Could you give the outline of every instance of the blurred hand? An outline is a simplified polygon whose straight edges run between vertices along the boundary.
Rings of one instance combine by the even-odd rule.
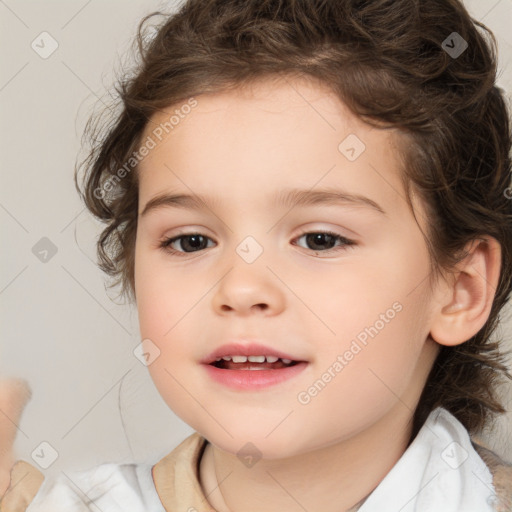
[[[31,397],[32,393],[27,381],[20,378],[5,378],[0,380],[0,498],[4,495],[8,488],[10,483],[10,471],[15,461],[15,457],[13,451],[13,446],[16,436],[21,415],[24,408]]]

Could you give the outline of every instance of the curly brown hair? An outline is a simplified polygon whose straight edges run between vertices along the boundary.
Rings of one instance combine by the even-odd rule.
[[[400,152],[404,165],[402,179],[410,207],[411,188],[422,198],[429,215],[429,229],[425,235],[435,278],[462,260],[467,243],[483,236],[492,236],[501,244],[502,262],[500,277],[489,318],[483,328],[467,342],[454,347],[441,347],[414,415],[413,436],[434,407],[441,406],[452,412],[472,434],[479,432],[496,414],[505,412],[496,390],[505,377],[511,378],[497,341],[490,340],[497,327],[500,312],[510,297],[512,278],[512,206],[510,182],[512,138],[509,115],[503,93],[496,85],[496,41],[491,31],[470,16],[459,0],[307,0],[187,0],[173,14],[151,13],[140,22],[136,40],[138,61],[132,73],[118,80],[119,112],[103,124],[90,119],[84,135],[92,147],[75,174],[76,186],[89,211],[106,225],[97,243],[100,268],[122,286],[122,295],[134,301],[134,260],[138,207],[137,150],[150,117],[158,111],[204,93],[224,92],[259,79],[275,77],[309,77],[327,85],[362,120],[380,128],[393,127],[400,131]],[[154,37],[148,37],[147,22],[157,16],[164,18],[153,26]],[[83,193],[78,182],[79,168],[85,171]]]

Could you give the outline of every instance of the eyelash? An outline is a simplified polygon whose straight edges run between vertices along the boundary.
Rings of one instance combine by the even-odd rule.
[[[186,233],[175,237],[163,239],[159,244],[159,246],[163,251],[172,255],[180,256],[184,256],[200,252],[205,249],[201,249],[197,251],[187,252],[179,251],[171,248],[170,245],[175,242],[181,239],[198,235],[209,240],[209,237],[205,237],[200,233]],[[343,251],[349,247],[357,244],[354,241],[346,238],[334,232],[323,230],[325,231],[307,231],[298,236],[295,240],[299,239],[306,235],[313,234],[325,234],[333,237],[337,240],[341,241],[344,245],[323,251],[324,250],[317,251],[313,249],[308,249],[314,252],[318,252],[327,253]]]

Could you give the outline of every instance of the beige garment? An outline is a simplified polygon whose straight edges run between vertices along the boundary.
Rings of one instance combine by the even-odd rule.
[[[154,465],[152,471],[153,480],[159,497],[166,511],[171,512],[178,510],[194,512],[216,512],[209,504],[201,488],[199,480],[199,463],[207,442],[199,433],[195,433],[186,439],[171,452]],[[24,512],[36,494],[44,479],[44,475],[33,466],[24,461],[18,461],[11,471],[11,484],[4,497],[0,502],[0,512]],[[497,512],[512,512],[512,465],[502,460],[493,452],[473,442],[475,448],[490,470],[493,476],[493,481],[499,500]]]
[[[479,455],[489,468],[493,476],[493,484],[498,498],[498,502],[496,505],[496,512],[512,512],[512,464],[505,462],[492,451],[480,445],[473,441],[472,444]]]
[[[152,469],[153,480],[159,497],[167,512],[173,512],[180,510],[194,512],[216,512],[209,504],[202,490],[199,480],[199,464],[207,441],[199,433],[195,433],[186,439],[174,450],[158,462]]]
[[[44,475],[32,465],[21,460],[16,462],[11,470],[10,479],[10,485],[4,496],[0,501],[0,512],[24,512],[37,493],[44,479]]]
[[[152,473],[154,484],[160,499],[166,511],[180,510],[194,512],[216,512],[208,503],[201,488],[199,481],[199,463],[207,441],[197,432],[187,438],[170,453],[153,466]],[[0,512],[24,512],[36,495],[44,479],[44,475],[35,467],[24,461],[17,461],[11,471],[11,480],[9,488],[0,503]]]

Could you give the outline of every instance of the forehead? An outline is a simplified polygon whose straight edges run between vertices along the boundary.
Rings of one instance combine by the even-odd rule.
[[[309,189],[318,184],[334,187],[340,185],[352,192],[378,198],[392,209],[398,210],[401,195],[405,207],[405,195],[400,179],[401,162],[397,148],[395,130],[380,130],[369,126],[351,112],[328,87],[315,81],[299,79],[263,80],[225,92],[203,94],[168,107],[152,116],[143,134],[143,141],[150,137],[155,140],[155,146],[139,165],[140,195],[142,204],[156,194],[176,188],[189,193],[208,193],[216,196],[220,202],[233,199],[234,195],[259,195],[261,200],[278,189],[294,185]]]
[[[261,77],[246,83],[230,86],[215,92],[200,94],[194,97],[198,105],[191,109],[192,113],[207,113],[222,110],[229,116],[236,116],[236,113],[242,114],[245,109],[249,108],[254,111],[260,109],[267,113],[284,114],[291,109],[297,109],[312,108],[312,104],[317,108],[329,110],[335,112],[344,107],[331,89],[324,83],[312,77]],[[191,98],[186,98],[154,113],[145,129],[148,134],[152,127],[169,119],[169,114],[175,113],[181,109],[185,104],[189,103]],[[321,112],[316,112],[321,116]]]

